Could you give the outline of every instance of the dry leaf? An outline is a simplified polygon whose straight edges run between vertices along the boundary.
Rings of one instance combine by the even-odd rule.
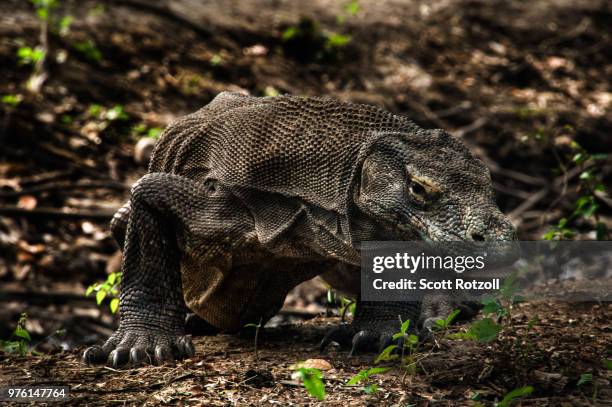
[[[307,368],[314,368],[323,371],[329,370],[333,368],[331,364],[327,361],[323,359],[309,359],[300,364],[300,367]]]

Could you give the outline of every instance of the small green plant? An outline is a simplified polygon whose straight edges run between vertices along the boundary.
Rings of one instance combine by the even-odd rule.
[[[59,2],[56,0],[31,0],[31,3],[35,6],[37,16],[41,20],[47,21],[49,18],[51,10],[59,5]]]
[[[338,310],[339,314],[341,317],[342,321],[344,321],[347,314],[349,314],[353,316],[355,315],[356,307],[356,301],[345,297],[341,297],[339,306]]]
[[[603,363],[606,369],[610,371],[612,370],[612,359],[607,358],[605,359],[604,359]]]
[[[459,309],[455,309],[444,319],[437,319],[435,322],[435,328],[441,330],[447,330],[450,326],[456,317],[459,315],[460,311]]]
[[[22,95],[18,94],[7,94],[2,96],[0,100],[2,103],[7,105],[13,108],[17,107],[21,102],[23,99]]]
[[[223,60],[220,54],[214,54],[210,59],[210,64],[213,66],[218,66],[222,64],[223,62]]]
[[[498,324],[491,318],[484,318],[473,323],[469,326],[466,332],[460,332],[447,335],[448,339],[455,339],[474,340],[480,342],[489,342],[495,340],[502,328],[502,326]]]
[[[255,328],[254,345],[254,353],[257,361],[259,361],[258,352],[258,341],[260,329],[262,328],[262,318],[260,318],[260,320],[258,324],[250,323],[245,325],[244,327],[247,328]]]
[[[300,364],[297,364],[294,372],[292,375],[292,379],[298,379],[302,382],[304,387],[310,395],[316,398],[321,401],[324,400],[326,394],[325,385],[323,381],[323,374],[320,369],[312,368],[299,367]]]
[[[484,306],[482,312],[485,316],[490,315],[494,316],[495,320],[490,317],[486,317],[471,324],[466,332],[454,333],[446,336],[451,339],[460,339],[475,340],[481,342],[489,342],[495,340],[502,329],[501,320],[504,319],[510,323],[512,307],[523,300],[523,296],[519,295],[518,276],[518,272],[514,272],[505,278],[500,288],[498,295],[490,298],[486,298],[481,301]],[[538,320],[533,320],[534,325]]]
[[[331,32],[326,35],[325,48],[329,50],[334,50],[332,49],[343,47],[348,44],[351,40],[351,36],[349,35]]]
[[[70,32],[70,28],[75,18],[71,15],[66,15],[61,18],[58,23],[58,32],[60,36],[66,36]]]
[[[338,25],[342,26],[346,21],[347,17],[353,17],[357,15],[361,10],[360,3],[359,5],[359,0],[351,0],[344,6],[343,11],[344,13],[337,16],[336,19]]]
[[[81,54],[87,59],[93,62],[100,62],[103,58],[102,52],[99,49],[93,40],[89,39],[88,40],[77,42],[72,45],[74,50],[75,50]]]
[[[525,386],[513,390],[506,394],[503,399],[499,403],[495,403],[495,407],[509,407],[513,401],[517,399],[531,394],[535,389],[531,386]]]
[[[91,104],[88,109],[87,114],[91,117],[104,122],[123,121],[129,120],[129,115],[125,111],[123,105],[116,105],[110,108],[106,108],[99,104]]]
[[[162,129],[158,127],[154,127],[148,128],[144,123],[140,123],[135,125],[132,129],[132,135],[140,137],[147,137],[155,139],[159,138],[162,132]]]
[[[119,289],[121,281],[122,272],[113,272],[108,275],[106,281],[90,285],[87,289],[85,295],[88,296],[95,292],[96,303],[100,306],[106,298],[110,298],[109,307],[113,314],[117,312],[119,305]]]
[[[19,60],[19,64],[23,65],[34,64],[38,63],[44,59],[45,55],[45,51],[40,48],[22,47],[17,50],[17,56]]]
[[[17,353],[21,356],[25,356],[28,352],[27,345],[31,340],[30,334],[25,327],[26,322],[28,317],[26,313],[22,313],[18,321],[15,329],[12,334],[11,338],[7,340],[0,341],[0,345],[5,352],[10,353]]]
[[[400,366],[406,370],[406,373],[416,373],[416,364],[413,358],[413,354],[415,353],[418,346],[418,337],[413,334],[409,334],[408,331],[410,324],[410,320],[408,319],[402,322],[400,318],[400,330],[392,336],[393,340],[398,342],[399,346],[395,344],[387,346],[375,359],[375,363],[386,361],[400,360]],[[406,348],[408,351],[408,355],[405,354]],[[400,350],[398,355],[398,349]]]
[[[292,25],[286,28],[281,34],[280,39],[283,44],[283,48],[287,55],[291,55],[302,61],[321,60],[325,60],[332,61],[338,57],[340,50],[352,41],[352,37],[346,32],[344,24],[346,18],[345,14],[337,17],[339,31],[322,29],[319,23],[309,18],[302,18],[296,25]],[[357,2],[353,1],[348,9],[352,11],[347,14],[354,15],[359,11],[359,6]]]
[[[375,367],[371,368],[362,370],[352,377],[346,384],[349,385],[355,385],[360,383],[364,384],[363,390],[368,394],[375,394],[378,390],[378,386],[372,382],[372,377],[374,376],[388,371],[391,368],[379,367]]]
[[[593,222],[597,240],[609,240],[610,234],[606,226],[600,219],[599,214],[600,206],[597,197],[598,193],[605,193],[606,189],[603,180],[603,173],[604,164],[608,158],[608,154],[591,154],[576,142],[572,141],[570,145],[572,153],[567,163],[560,163],[561,172],[567,173],[570,169],[575,168],[579,170],[579,184],[576,191],[580,193],[580,197],[574,202],[574,209],[570,216],[561,218],[556,225],[554,225],[542,236],[546,240],[563,240],[572,239],[575,235],[575,231],[571,229],[570,223],[578,219],[582,219],[587,223]]]

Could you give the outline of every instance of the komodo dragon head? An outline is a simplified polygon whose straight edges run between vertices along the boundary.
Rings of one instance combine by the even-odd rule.
[[[462,143],[442,130],[432,130],[413,135],[394,133],[380,139],[372,148],[363,163],[358,187],[354,194],[355,203],[367,216],[379,222],[395,226],[403,236],[402,240],[422,240],[431,242],[468,241],[502,241],[515,240],[516,233],[513,226],[496,205],[489,170],[480,160],[476,159]]]

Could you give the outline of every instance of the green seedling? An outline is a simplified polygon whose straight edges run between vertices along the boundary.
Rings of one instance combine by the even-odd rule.
[[[531,394],[535,389],[531,386],[525,386],[511,391],[505,395],[501,402],[495,403],[495,407],[509,407],[513,401],[517,399]]]
[[[4,352],[9,353],[17,353],[21,356],[25,356],[28,352],[27,346],[30,341],[31,343],[31,337],[25,326],[28,317],[26,313],[22,313],[17,323],[16,327],[11,336],[8,340],[4,340],[0,341],[0,346]]]
[[[360,383],[364,383],[363,391],[368,394],[375,394],[378,390],[378,386],[372,382],[372,377],[379,374],[387,372],[391,368],[376,367],[367,369],[361,370],[346,383],[348,385],[355,385]]]
[[[122,275],[120,272],[110,273],[105,281],[101,283],[96,283],[89,286],[84,294],[88,296],[96,292],[95,296],[97,305],[101,305],[106,298],[110,298],[109,307],[113,315],[117,312],[119,305],[119,289]]]
[[[323,381],[323,373],[319,369],[313,368],[297,367],[291,377],[295,380],[298,379],[302,382],[304,387],[310,395],[321,401],[324,400],[326,394],[325,385]],[[299,367],[299,364],[295,365]]]

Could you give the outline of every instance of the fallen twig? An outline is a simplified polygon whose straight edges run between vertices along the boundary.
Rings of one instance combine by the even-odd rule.
[[[112,189],[120,191],[124,191],[129,190],[130,187],[122,183],[108,180],[110,181],[82,181],[76,182],[62,181],[49,183],[14,191],[0,191],[0,198],[6,198],[27,195],[37,194],[42,192],[46,192],[54,190],[81,189]]]
[[[92,219],[96,220],[109,221],[119,208],[110,210],[106,209],[94,210],[68,210],[44,207],[40,207],[30,210],[11,205],[7,206],[0,206],[0,214],[7,216],[19,216],[33,218],[50,218],[73,219]]]

